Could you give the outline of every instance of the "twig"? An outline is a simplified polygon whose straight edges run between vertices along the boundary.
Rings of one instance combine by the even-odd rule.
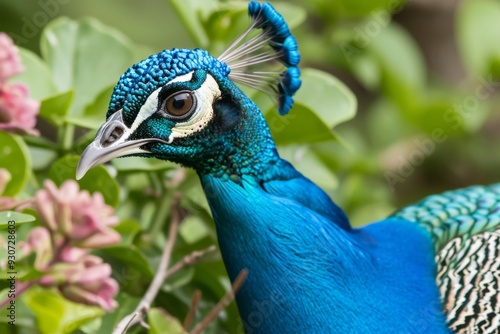
[[[171,180],[165,181],[165,186],[171,188],[175,188],[179,186],[185,179],[186,173],[186,169],[183,167],[181,167],[177,169]]]
[[[36,281],[28,282],[20,282],[16,281],[15,284],[16,288],[16,292],[15,292],[17,296],[8,297],[3,300],[0,302],[0,306],[2,309],[14,300],[15,302],[15,298],[19,296],[36,283]]]
[[[180,193],[175,193],[173,198],[171,207],[172,209],[172,213],[168,237],[167,242],[161,257],[160,263],[153,279],[148,289],[136,308],[134,312],[124,317],[115,328],[112,333],[115,334],[122,334],[126,332],[128,328],[139,323],[146,327],[148,327],[144,321],[144,317],[160,289],[164,281],[165,273],[168,267],[173,247],[175,243],[177,235],[177,229],[180,222],[180,213],[177,207],[179,203],[180,197]]]
[[[179,262],[175,263],[172,267],[168,269],[165,273],[164,279],[165,279],[180,270],[187,266],[193,265],[194,264],[200,260],[201,258],[207,254],[216,250],[216,246],[212,245],[203,250],[195,251],[183,257]]]
[[[196,325],[194,329],[189,334],[200,334],[203,330],[207,328],[209,324],[213,321],[224,308],[228,306],[230,302],[234,299],[235,294],[243,284],[248,275],[248,269],[242,269],[232,285],[231,289],[214,307],[205,317],[201,322]]]
[[[187,331],[188,331],[194,319],[199,303],[201,299],[201,291],[199,290],[195,290],[192,300],[192,302],[189,310],[184,321],[183,328]]]

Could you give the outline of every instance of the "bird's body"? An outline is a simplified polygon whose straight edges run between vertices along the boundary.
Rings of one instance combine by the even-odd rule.
[[[203,50],[166,50],[131,67],[120,79],[113,94],[107,120],[82,156],[78,170],[79,177],[89,168],[117,156],[130,155],[151,156],[180,163],[197,171],[215,220],[220,248],[229,276],[233,280],[244,267],[250,272],[236,299],[246,333],[434,333],[498,333],[500,310],[497,301],[499,277],[496,261],[500,255],[500,241],[496,231],[500,226],[500,186],[470,188],[431,197],[386,219],[359,229],[352,229],[346,216],[321,189],[294,169],[292,165],[280,158],[263,115],[258,108],[230,79],[253,85],[262,72],[240,72],[239,67],[248,45],[238,48],[215,59]],[[263,41],[271,45],[275,58],[268,52],[264,58],[280,60],[288,69],[272,82],[278,95],[280,113],[285,114],[292,105],[291,97],[300,86],[297,45],[282,18],[270,5],[250,2],[249,11],[254,23],[251,28],[263,28],[262,39],[255,39],[253,46]],[[251,55],[244,64],[256,65],[262,59]]]

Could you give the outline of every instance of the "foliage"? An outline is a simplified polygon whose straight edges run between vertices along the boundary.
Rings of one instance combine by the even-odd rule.
[[[463,1],[457,11],[455,28],[459,52],[467,72],[459,86],[439,79],[426,65],[421,48],[409,32],[393,18],[403,11],[411,11],[411,2],[383,0],[372,1],[350,0],[329,1],[315,0],[306,3],[297,0],[290,2],[271,1],[290,24],[297,37],[303,58],[303,86],[297,95],[295,107],[287,117],[278,116],[273,101],[261,93],[245,89],[260,106],[265,115],[282,156],[329,193],[348,213],[355,226],[384,217],[402,203],[437,190],[469,183],[498,181],[499,148],[487,143],[499,139],[498,130],[489,126],[499,119],[500,45],[495,38],[500,30],[500,5],[493,0]],[[204,195],[195,173],[167,162],[127,157],[93,169],[78,184],[81,189],[102,193],[105,202],[116,210],[120,223],[114,228],[122,237],[121,244],[91,251],[112,266],[114,279],[119,282],[118,307],[106,315],[102,310],[68,301],[56,290],[33,287],[17,299],[17,320],[15,329],[10,328],[3,313],[0,319],[0,332],[16,333],[110,333],[117,323],[137,306],[152,279],[160,260],[172,214],[170,206],[177,192],[182,194],[180,201],[182,220],[170,263],[178,262],[186,255],[216,243],[216,233]],[[40,55],[21,47],[20,54],[26,71],[11,80],[28,86],[31,98],[41,101],[39,120],[40,138],[0,132],[0,168],[6,169],[12,176],[1,196],[13,197],[20,202],[32,198],[48,178],[58,185],[74,177],[78,158],[103,121],[113,86],[124,71],[133,63],[146,57],[151,46],[138,45],[118,31],[92,18],[75,20],[57,16],[45,26],[40,38]],[[152,327],[148,330],[134,327],[130,333],[157,333],[168,326],[179,332],[197,288],[203,294],[194,322],[201,321],[230,287],[219,253],[212,253],[193,266],[185,267],[164,282],[146,319]],[[196,47],[207,48],[216,56],[247,26],[245,1],[168,0]],[[6,239],[5,217],[12,217],[18,222],[16,240],[26,240],[31,229],[42,224],[35,209],[25,209],[22,213],[0,212],[0,233]],[[207,329],[206,333],[236,333],[241,328],[236,307],[233,302]],[[357,108],[355,94],[335,76],[318,68],[327,69],[355,84],[357,94],[370,97],[368,102],[363,100],[358,116],[353,121]],[[34,258],[19,255],[17,265],[18,277],[34,271]],[[453,183],[447,178],[461,162],[472,176]],[[4,298],[8,288],[3,270],[0,297]],[[0,259],[6,259],[7,251],[1,250]]]

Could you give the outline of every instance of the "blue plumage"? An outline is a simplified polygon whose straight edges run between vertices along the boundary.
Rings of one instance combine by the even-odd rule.
[[[439,294],[435,281],[435,271],[431,240],[419,227],[406,221],[393,219],[363,230],[346,230],[341,227],[347,223],[343,214],[338,208],[329,207],[333,212],[321,214],[293,198],[296,191],[304,197],[303,182],[310,182],[293,169],[294,179],[282,181],[290,195],[286,196],[280,191],[271,193],[265,182],[262,187],[252,178],[244,178],[242,185],[230,184],[208,175],[201,177],[204,189],[208,189],[207,196],[216,223],[220,248],[230,276],[233,280],[242,268],[249,268],[247,282],[237,296],[238,305],[246,333],[448,333],[445,318],[439,302]],[[311,196],[326,196],[318,187],[311,186],[306,189]]]
[[[215,221],[221,252],[231,280],[245,267],[250,275],[237,297],[244,330],[248,333],[441,333],[481,330],[493,333],[500,324],[499,279],[490,273],[500,270],[497,257],[500,252],[500,186],[479,187],[433,196],[419,204],[407,208],[384,220],[360,229],[352,228],[344,212],[317,186],[280,158],[263,115],[255,104],[232,81],[246,84],[277,96],[279,114],[286,114],[293,105],[293,96],[300,86],[299,55],[296,42],[282,17],[267,3],[250,2],[248,10],[254,24],[217,59],[202,50],[165,50],[134,65],[121,77],[113,93],[108,112],[108,120],[100,129],[95,140],[82,155],[77,172],[79,178],[91,167],[119,156],[138,155],[173,161],[197,170]],[[277,60],[286,68],[280,73],[250,69]],[[262,29],[261,33],[246,43],[242,42],[251,29]],[[258,50],[265,42],[269,44],[265,51]]]

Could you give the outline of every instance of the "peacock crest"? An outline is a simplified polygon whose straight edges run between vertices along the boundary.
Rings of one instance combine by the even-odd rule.
[[[278,110],[281,115],[287,114],[293,105],[293,96],[300,87],[301,83],[299,66],[300,56],[296,39],[291,33],[286,22],[280,14],[268,3],[261,4],[253,0],[248,6],[248,13],[253,23],[217,58],[222,62],[226,63],[231,70],[228,76],[234,81],[262,91],[272,96],[276,96],[278,100]],[[261,71],[261,64],[273,62],[278,61],[287,68],[283,71]],[[258,34],[250,38],[249,37],[254,30],[262,30]]]

